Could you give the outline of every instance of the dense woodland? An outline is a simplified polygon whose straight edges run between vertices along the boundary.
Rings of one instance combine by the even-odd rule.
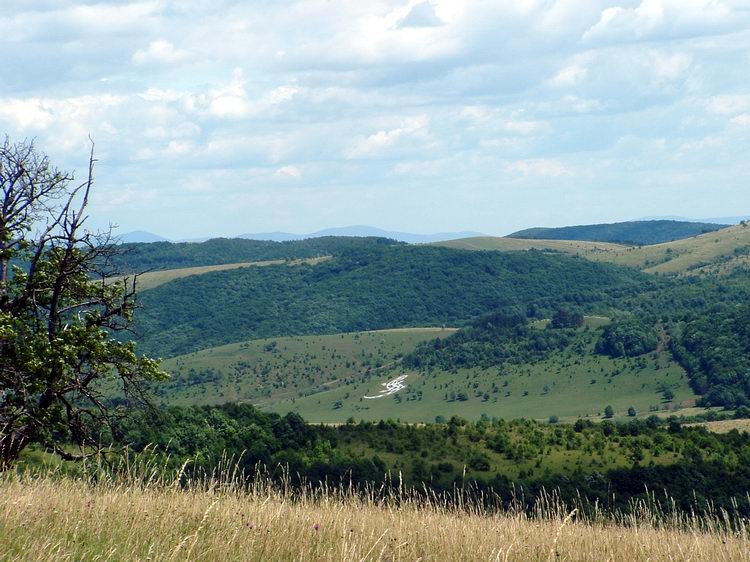
[[[369,248],[346,251],[336,258],[316,265],[278,266],[217,272],[176,280],[141,294],[143,309],[139,315],[140,350],[156,356],[171,356],[225,343],[275,336],[333,333],[411,326],[461,325],[494,310],[516,310],[525,313],[530,306],[537,317],[552,314],[562,302],[604,310],[625,293],[636,297],[643,288],[653,286],[653,279],[634,270],[564,255],[534,251],[521,253],[473,252],[423,246],[371,244]]]
[[[123,244],[119,247],[122,251],[114,264],[123,272],[134,273],[147,271],[227,264],[245,262],[276,260],[287,260],[339,255],[344,252],[357,249],[401,244],[393,240],[381,238],[335,237],[321,237],[296,241],[276,242],[235,238],[231,239],[218,238],[199,243],[184,242],[180,243],[164,242]]]
[[[595,241],[637,245],[657,244],[691,237],[721,229],[727,225],[668,220],[650,220],[605,224],[573,226],[554,228],[532,228],[513,233],[508,237],[531,239],[568,240]]]

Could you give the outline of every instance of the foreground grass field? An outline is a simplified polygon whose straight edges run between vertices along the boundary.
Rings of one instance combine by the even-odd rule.
[[[102,480],[94,486],[72,479],[7,477],[0,480],[0,559],[5,561],[114,560],[143,561],[191,560],[198,561],[432,561],[648,561],[750,561],[750,538],[745,520],[669,516],[665,519],[645,508],[630,515],[607,521],[580,521],[553,501],[540,503],[532,517],[520,511],[490,514],[469,504],[449,509],[438,500],[420,503],[408,498],[399,501],[376,501],[333,491],[292,495],[262,484],[245,491],[215,483],[184,489],[159,483],[119,483]]]

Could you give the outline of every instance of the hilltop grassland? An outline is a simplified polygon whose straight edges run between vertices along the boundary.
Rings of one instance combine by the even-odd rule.
[[[214,482],[182,488],[158,483],[121,483],[104,480],[93,486],[74,479],[7,477],[0,481],[0,559],[10,561],[108,560],[151,561],[185,560],[202,561],[281,561],[304,560],[327,561],[538,561],[617,561],[750,560],[750,543],[745,520],[670,516],[663,520],[658,513],[645,509],[608,521],[581,521],[552,501],[539,503],[531,516],[519,510],[491,514],[469,503],[451,509],[438,500],[418,501],[407,496],[394,500],[376,500],[339,491],[287,493],[263,484],[244,490]]]
[[[219,271],[238,269],[250,267],[261,267],[287,264],[285,265],[294,266],[304,264],[313,265],[332,258],[329,256],[321,256],[321,257],[292,260],[271,260],[251,262],[245,262],[191,267],[163,270],[149,271],[138,275],[137,284],[137,289],[143,291],[152,289],[169,282],[177,279]]]
[[[628,246],[613,243],[567,240],[543,240],[485,236],[483,237],[473,237],[435,243],[432,245],[455,249],[468,250],[526,251],[534,249],[539,250],[556,251],[579,255],[585,255],[591,253],[625,250]]]
[[[750,226],[738,225],[686,239],[640,247],[628,247],[610,250],[605,253],[591,254],[585,257],[597,261],[603,261],[637,268],[649,273],[681,273],[690,272],[697,273],[700,269],[704,273],[728,273],[747,264],[747,256],[750,252]]]
[[[579,255],[596,262],[606,262],[638,269],[648,273],[706,275],[712,274],[725,275],[750,264],[750,226],[738,225],[683,239],[650,245],[636,246],[612,243],[563,240],[518,239],[505,237],[479,237],[436,243],[436,245],[457,249],[481,251],[499,251],[550,250]]]

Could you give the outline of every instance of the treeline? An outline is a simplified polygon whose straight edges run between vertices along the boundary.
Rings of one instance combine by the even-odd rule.
[[[190,470],[209,471],[226,455],[235,459],[244,473],[252,476],[260,463],[278,477],[282,472],[298,483],[305,481],[377,486],[388,483],[449,493],[458,489],[484,490],[508,501],[522,493],[530,503],[543,491],[559,491],[563,500],[575,504],[579,496],[603,506],[626,508],[630,499],[647,498],[649,489],[672,496],[680,509],[734,508],[733,500],[742,514],[750,516],[750,506],[743,492],[750,487],[750,439],[734,431],[724,435],[713,434],[700,427],[688,427],[654,417],[623,423],[579,421],[573,425],[550,425],[527,421],[483,420],[473,424],[454,417],[446,423],[409,426],[390,421],[351,423],[338,427],[306,425],[295,413],[282,416],[261,413],[251,406],[230,404],[219,407],[170,408],[160,412],[144,411],[115,427],[115,443],[141,451],[154,446],[165,454],[161,462],[176,468],[191,458]]]
[[[124,244],[119,247],[122,251],[113,264],[119,271],[130,273],[155,270],[217,265],[244,262],[299,259],[342,254],[347,251],[375,246],[385,246],[401,244],[393,240],[382,238],[339,237],[322,237],[296,241],[276,242],[235,238],[231,239],[221,238],[211,239],[204,242],[185,242],[179,243],[165,242]]]
[[[176,280],[143,293],[140,299],[144,306],[139,315],[140,351],[157,356],[171,356],[217,345],[250,339],[288,335],[323,334],[412,326],[433,326],[462,324],[493,310],[526,312],[531,306],[538,317],[553,313],[563,302],[596,310],[597,306],[606,310],[614,299],[611,293],[637,295],[656,281],[634,270],[607,264],[598,264],[580,258],[534,251],[519,253],[473,252],[434,247],[372,244],[366,248],[350,250],[333,259],[316,265],[276,266],[216,272]]]

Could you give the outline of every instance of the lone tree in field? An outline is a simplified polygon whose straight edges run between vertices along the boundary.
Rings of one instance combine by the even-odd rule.
[[[0,471],[9,467],[29,444],[36,443],[53,450],[66,459],[82,458],[97,449],[98,436],[129,403],[143,398],[143,382],[163,377],[156,361],[136,355],[134,343],[115,339],[114,333],[129,328],[136,305],[136,277],[111,279],[119,273],[112,268],[116,249],[110,234],[85,230],[86,211],[93,182],[93,142],[86,181],[75,185],[73,175],[58,170],[30,142],[12,143],[6,138],[0,145]],[[105,397],[103,383],[109,393],[119,389],[124,399],[117,408]],[[80,450],[72,453],[66,444],[79,444]]]

